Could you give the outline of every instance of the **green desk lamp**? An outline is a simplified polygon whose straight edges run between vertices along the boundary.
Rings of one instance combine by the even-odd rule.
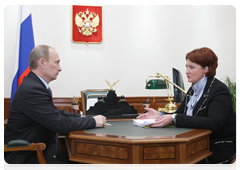
[[[164,111],[162,112],[172,113],[176,111],[177,107],[174,103],[173,104],[174,99],[171,92],[171,86],[168,84],[170,83],[177,87],[178,88],[186,94],[186,91],[185,91],[178,86],[169,79],[168,77],[164,76],[157,72],[157,75],[155,76],[150,76],[146,79],[146,85],[145,89],[153,89],[151,90],[158,89],[167,89],[168,93],[168,99],[164,99],[167,101],[169,101],[169,103],[164,107],[166,108],[158,108],[158,111]],[[148,78],[150,77],[154,77],[159,78],[157,79],[152,79],[148,81]],[[171,94],[171,98],[169,92],[169,90]],[[163,79],[159,79],[160,78],[164,78]],[[170,87],[170,91],[169,89]]]

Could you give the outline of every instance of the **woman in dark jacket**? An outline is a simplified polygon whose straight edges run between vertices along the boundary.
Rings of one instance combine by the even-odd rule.
[[[210,138],[210,149],[213,154],[199,163],[229,163],[236,155],[236,114],[232,106],[232,101],[229,89],[226,85],[214,77],[216,73],[216,69],[218,65],[218,59],[215,53],[210,48],[200,48],[202,49],[197,49],[190,52],[186,55],[186,73],[188,80],[192,85],[188,91],[183,102],[174,114],[168,114],[161,116],[162,114],[153,109],[149,109],[145,108],[148,112],[138,117],[140,119],[154,118],[157,120],[150,127],[162,127],[173,124],[177,127],[191,128],[208,129],[212,131]]]

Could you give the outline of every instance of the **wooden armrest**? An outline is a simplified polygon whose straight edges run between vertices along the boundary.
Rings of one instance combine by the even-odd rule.
[[[44,143],[29,143],[28,141],[20,139],[15,140],[10,141],[5,145],[4,146],[4,152],[22,151],[36,151],[37,153],[38,160],[40,164],[46,164],[46,162],[43,156],[42,150],[45,150],[46,146]]]
[[[4,150],[5,152],[14,151],[40,151],[45,150],[46,146],[44,143],[29,143],[28,141],[20,139],[15,140],[10,141],[5,145],[4,146]]]

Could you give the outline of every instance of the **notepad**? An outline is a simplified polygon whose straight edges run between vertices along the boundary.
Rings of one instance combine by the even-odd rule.
[[[154,122],[155,122],[156,119],[133,119],[133,125],[141,127],[149,126],[150,125]]]

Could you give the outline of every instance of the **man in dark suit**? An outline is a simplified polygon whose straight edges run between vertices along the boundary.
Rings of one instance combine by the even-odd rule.
[[[43,154],[47,163],[64,163],[59,160],[58,153],[58,142],[57,133],[62,133],[62,134],[77,130],[99,127],[103,127],[106,122],[106,118],[101,115],[89,118],[86,117],[82,117],[78,114],[69,113],[63,110],[58,110],[54,105],[52,98],[52,94],[48,84],[53,80],[57,79],[58,74],[62,70],[60,66],[60,59],[56,51],[51,47],[44,45],[40,45],[33,49],[29,57],[29,61],[30,73],[23,80],[16,92],[10,107],[8,121],[5,131],[4,138],[4,142],[5,144],[11,140],[16,139],[24,139],[30,142],[38,143],[40,142],[46,144],[46,148],[43,152]],[[23,152],[5,152],[4,158],[7,163],[38,163],[36,152],[29,152],[25,151]]]

